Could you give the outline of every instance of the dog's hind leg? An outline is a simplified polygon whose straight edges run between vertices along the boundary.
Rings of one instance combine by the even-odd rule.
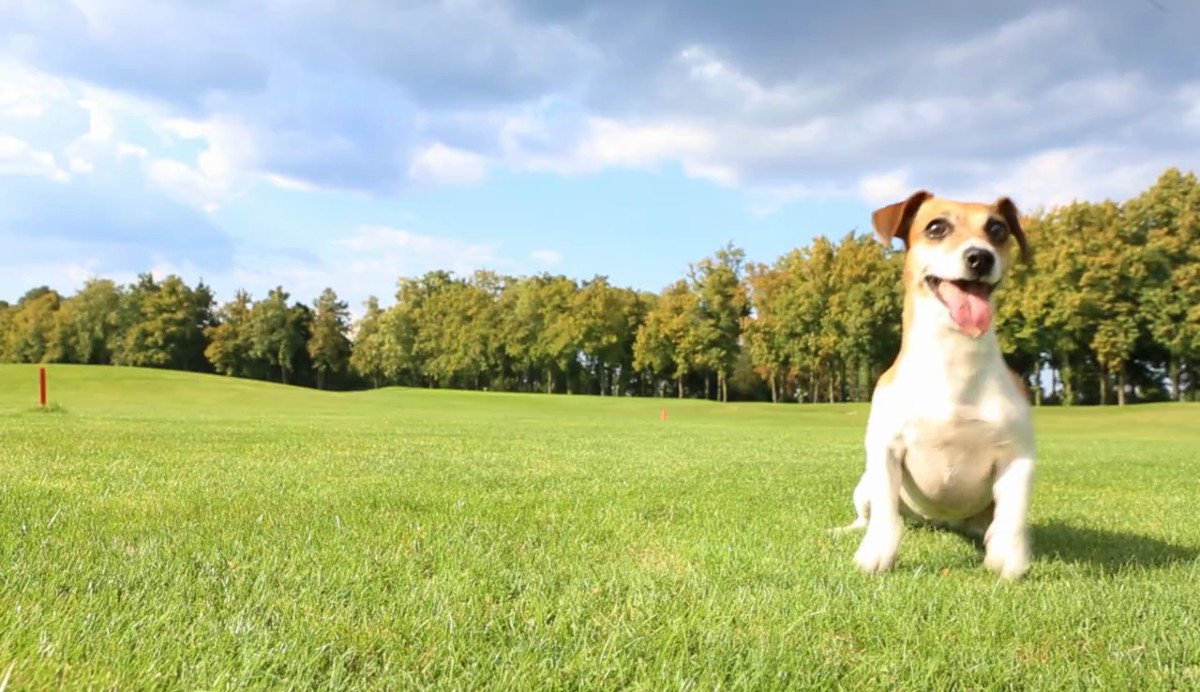
[[[870,505],[866,474],[864,473],[854,490],[852,500],[857,516],[853,522],[845,526],[835,528],[830,531],[836,535],[860,530],[867,527],[869,520]]]

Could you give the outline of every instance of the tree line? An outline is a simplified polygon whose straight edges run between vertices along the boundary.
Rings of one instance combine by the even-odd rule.
[[[221,305],[203,281],[191,287],[179,277],[142,275],[129,286],[95,277],[69,297],[47,287],[32,288],[13,305],[0,300],[0,361],[129,365],[210,372],[323,388],[347,389],[393,385],[514,391],[815,402],[868,400],[875,380],[899,350],[901,297],[901,252],[853,231],[837,241],[822,236],[768,264],[746,262],[743,250],[729,245],[690,266],[686,276],[655,293],[614,286],[602,275],[583,282],[560,275],[513,277],[482,270],[464,278],[442,270],[400,280],[390,307],[370,297],[362,317],[352,324],[347,304],[328,288],[311,305],[294,301],[281,286],[257,300],[243,290]],[[1196,399],[1200,380],[1200,186],[1195,175],[1169,168],[1145,193],[1124,202],[1079,202],[1027,214],[1023,222],[1035,259],[1012,269],[998,291],[998,335],[1009,362],[1028,381],[1038,403],[1124,403],[1129,400]]]

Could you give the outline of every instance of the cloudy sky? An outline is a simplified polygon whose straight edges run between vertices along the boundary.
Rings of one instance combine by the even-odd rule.
[[[657,290],[729,240],[745,248],[751,259],[768,261],[817,235],[867,229],[870,210],[923,186],[945,195],[989,199],[1009,193],[1024,209],[1082,198],[1125,198],[1146,187],[1167,165],[1193,169],[1200,151],[1200,51],[1194,47],[1200,4],[1187,0],[1080,0],[1076,2],[755,2],[708,4],[683,0],[454,0],[406,3],[387,0],[205,0],[138,3],[127,0],[6,0],[0,4],[0,298],[12,301],[30,286],[47,284],[68,292],[94,274],[128,281],[142,270],[206,280],[226,299],[240,286],[260,295],[278,283],[305,301],[329,284],[356,305],[371,293],[390,301],[397,277],[441,267],[463,273],[482,266],[518,275],[548,271],[584,278],[603,273],[619,284]]]

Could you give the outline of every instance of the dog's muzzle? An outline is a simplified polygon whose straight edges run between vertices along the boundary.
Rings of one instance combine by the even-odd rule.
[[[991,251],[981,248],[975,247],[971,247],[964,252],[963,259],[965,267],[971,278],[977,279],[989,276],[995,264],[995,256]]]

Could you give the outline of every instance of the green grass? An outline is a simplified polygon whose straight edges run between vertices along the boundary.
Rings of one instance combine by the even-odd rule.
[[[331,394],[211,376],[117,368],[49,367],[53,415],[36,413],[35,367],[0,365],[0,679],[10,667],[12,688],[70,687],[575,688],[1047,688],[1196,689],[1200,682],[1200,405],[1037,411],[1041,455],[1033,508],[1035,561],[1028,581],[999,584],[972,546],[950,534],[908,530],[895,572],[869,579],[851,568],[857,536],[831,537],[826,530],[852,519],[849,496],[860,470],[865,405],[783,406],[395,390]]]

